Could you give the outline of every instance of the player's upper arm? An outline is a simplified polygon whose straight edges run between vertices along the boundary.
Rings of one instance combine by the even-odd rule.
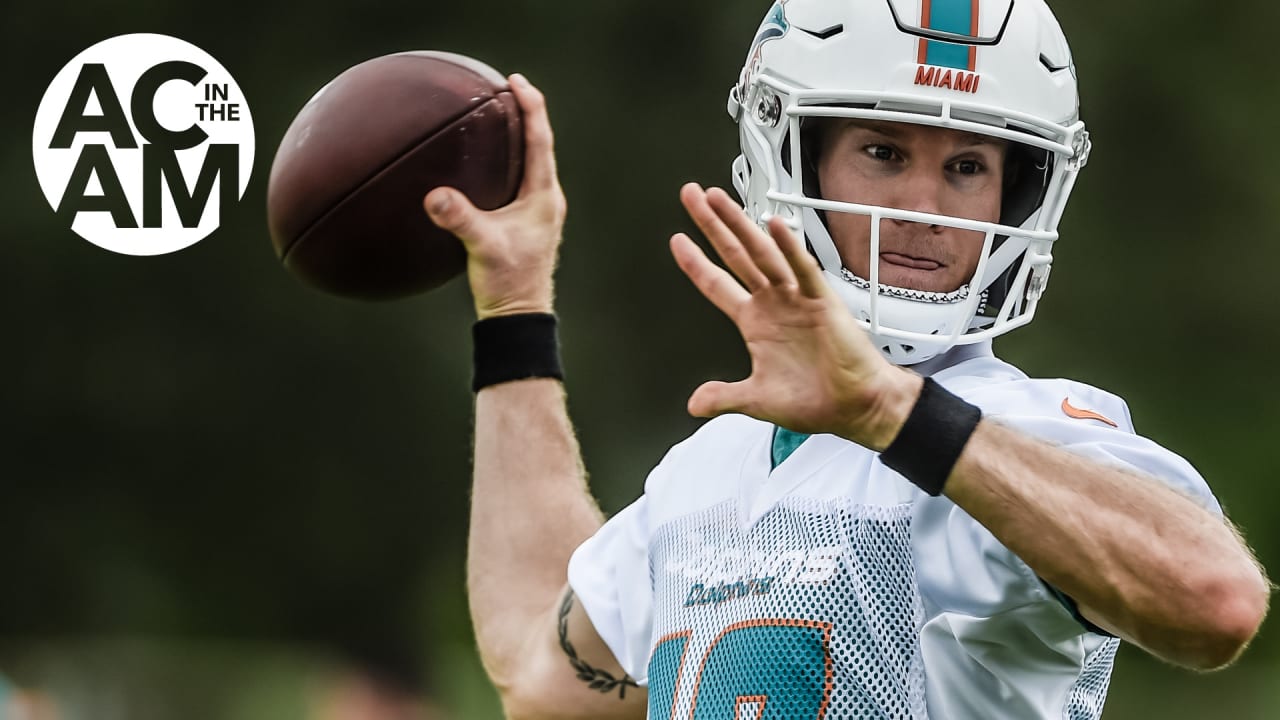
[[[647,707],[647,692],[625,673],[595,629],[589,617],[574,597],[571,589],[566,588],[559,602],[544,615],[531,630],[526,656],[519,675],[503,694],[504,709],[511,720],[644,719]]]

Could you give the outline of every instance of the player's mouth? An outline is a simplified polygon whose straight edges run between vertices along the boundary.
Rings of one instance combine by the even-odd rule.
[[[880,257],[881,261],[890,265],[919,270],[936,270],[944,267],[942,263],[928,258],[918,257],[892,252],[881,252]]]

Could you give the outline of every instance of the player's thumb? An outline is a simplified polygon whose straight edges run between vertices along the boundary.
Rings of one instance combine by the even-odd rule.
[[[449,187],[439,187],[434,189],[424,197],[423,205],[431,221],[441,228],[464,240],[471,238],[480,220],[481,211],[475,207],[463,193]]]
[[[687,404],[687,409],[690,414],[696,417],[714,417],[726,413],[743,412],[745,408],[744,387],[745,382],[728,383],[717,381],[710,381],[699,386],[690,397]]]

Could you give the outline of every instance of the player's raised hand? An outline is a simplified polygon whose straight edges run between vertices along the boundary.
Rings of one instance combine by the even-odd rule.
[[[878,450],[889,443],[905,418],[901,411],[918,394],[920,379],[897,368],[883,358],[823,278],[819,266],[797,237],[779,217],[770,219],[767,234],[723,190],[688,184],[681,189],[681,202],[733,274],[714,264],[686,234],[673,235],[670,248],[679,266],[701,293],[734,322],[746,343],[753,367],[749,378],[733,383],[714,381],[701,385],[688,400],[689,413],[703,418],[736,411],[798,432],[839,434]]]
[[[467,273],[478,318],[533,312],[551,312],[553,304],[553,275],[567,207],[566,201],[557,177],[552,132],[543,94],[518,73],[509,77],[510,85],[522,111],[526,145],[523,182],[516,199],[504,207],[491,211],[480,211],[461,192],[451,188],[437,188],[424,197],[424,206],[432,221],[460,238],[468,254]]]

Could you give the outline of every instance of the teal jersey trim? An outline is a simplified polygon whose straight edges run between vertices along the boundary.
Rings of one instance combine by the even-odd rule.
[[[971,34],[971,20],[974,0],[932,0],[926,26],[930,29],[967,36]],[[925,61],[929,65],[965,70],[969,69],[969,45],[964,45],[928,40]]]
[[[775,469],[793,453],[810,435],[791,431],[776,425],[772,437],[771,462],[771,471]]]

